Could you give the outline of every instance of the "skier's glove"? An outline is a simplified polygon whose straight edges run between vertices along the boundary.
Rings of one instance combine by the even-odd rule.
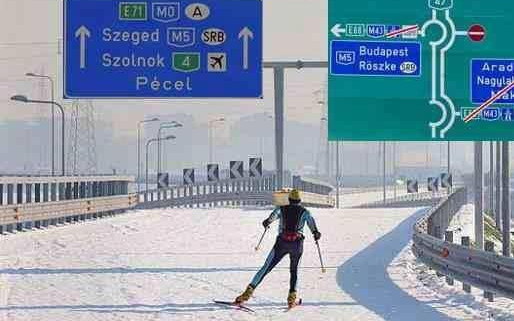
[[[262,224],[265,229],[269,228],[269,227],[271,223],[268,219],[267,219],[263,221]]]
[[[313,234],[314,240],[317,241],[321,238],[321,233],[318,231],[314,231]]]

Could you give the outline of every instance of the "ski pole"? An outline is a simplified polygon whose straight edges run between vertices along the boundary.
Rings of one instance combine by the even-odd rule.
[[[269,228],[267,227],[263,233],[256,247],[255,246],[255,251],[258,251],[265,235],[267,231]]]
[[[320,246],[318,241],[315,242],[316,244],[319,256],[321,267],[322,274],[323,273],[327,272],[326,271],[326,269],[325,269],[321,253]]]

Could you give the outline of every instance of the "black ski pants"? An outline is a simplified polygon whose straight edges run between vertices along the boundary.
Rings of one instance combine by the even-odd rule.
[[[255,288],[259,285],[267,274],[272,271],[275,266],[280,262],[285,255],[289,254],[290,258],[290,292],[295,292],[297,287],[298,273],[298,268],[301,257],[303,253],[303,237],[295,241],[286,241],[280,238],[279,235],[273,248],[269,254],[264,264],[251,281],[251,285]]]

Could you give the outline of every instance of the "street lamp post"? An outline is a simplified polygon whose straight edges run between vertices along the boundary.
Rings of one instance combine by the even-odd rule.
[[[175,139],[176,137],[172,135],[171,135],[164,138],[154,138],[147,141],[146,146],[146,167],[145,190],[145,194],[149,193],[148,192],[148,156],[149,158],[148,149],[150,144],[154,142],[159,142],[163,140],[168,140]]]
[[[213,161],[213,135],[214,137],[213,127],[214,123],[219,122],[225,122],[225,118],[217,118],[219,119],[210,120],[209,123],[209,162],[212,163]]]
[[[55,109],[53,104],[52,103],[51,114],[52,116],[51,119],[51,160],[52,176],[55,176]],[[27,78],[28,77],[41,78],[49,80],[51,84],[51,101],[55,103],[54,94],[54,82],[52,77],[45,75],[41,75],[33,73],[26,73]]]
[[[138,125],[138,131],[137,136],[138,134],[137,141],[137,155],[138,159],[137,164],[138,169],[137,182],[138,193],[140,193],[140,189],[141,171],[141,163],[140,159],[141,141],[141,125],[145,123],[154,122],[160,120],[158,118],[154,118],[152,119],[144,120],[139,122]]]
[[[161,134],[163,129],[176,128],[178,128],[184,126],[180,123],[175,121],[170,121],[172,122],[167,122],[161,123],[160,127],[159,128],[157,138],[161,139]],[[162,156],[161,149],[161,142],[159,139],[158,144],[158,165],[157,167],[158,173],[161,173],[162,168],[161,163]]]
[[[62,143],[61,152],[61,158],[62,176],[65,176],[65,121],[65,117],[64,108],[58,103],[54,101],[34,100],[29,99],[25,96],[21,95],[16,95],[11,97],[11,100],[26,103],[49,104],[53,106],[57,106],[60,110],[61,111],[62,123],[62,140],[61,145]]]

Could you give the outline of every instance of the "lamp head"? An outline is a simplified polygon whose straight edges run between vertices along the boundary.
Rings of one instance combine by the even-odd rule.
[[[35,77],[36,75],[34,73],[31,72],[24,74],[29,77]]]
[[[165,141],[166,140],[176,139],[176,136],[172,135],[168,135],[170,136],[165,137]]]
[[[21,102],[27,103],[28,102],[28,98],[26,96],[22,95],[15,95],[11,97],[11,100]]]

